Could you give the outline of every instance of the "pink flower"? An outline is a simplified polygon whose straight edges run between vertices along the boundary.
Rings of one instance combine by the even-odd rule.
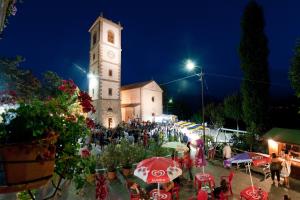
[[[81,152],[81,156],[82,158],[86,158],[90,156],[91,154],[89,150],[85,148],[86,149],[82,149]]]

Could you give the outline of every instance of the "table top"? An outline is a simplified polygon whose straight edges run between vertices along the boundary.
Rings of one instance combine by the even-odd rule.
[[[158,190],[156,189],[155,189],[150,192],[150,196],[154,198],[155,199],[167,200],[171,200],[172,198],[172,196],[170,192],[167,192],[163,190],[159,190],[159,198],[158,197]]]
[[[245,188],[245,189],[241,191],[240,196],[247,200],[266,200],[268,197],[268,193],[262,190],[261,191],[260,193],[258,188],[254,186],[255,187],[249,186],[251,187]]]
[[[195,174],[195,176],[197,180],[202,182],[203,181],[210,181],[214,180],[214,176],[209,173],[199,173]]]

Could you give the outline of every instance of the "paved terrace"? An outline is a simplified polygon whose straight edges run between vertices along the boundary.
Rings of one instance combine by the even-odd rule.
[[[276,185],[272,185],[271,179],[263,180],[263,175],[256,173],[252,173],[254,185],[261,188],[269,193],[269,200],[282,200],[284,195],[288,194],[292,200],[300,200],[300,180],[291,179],[290,184],[291,188],[287,189],[281,186]],[[250,186],[250,181],[249,174],[245,173],[245,170],[241,169],[238,170],[234,168],[233,170],[235,174],[233,180],[233,191],[234,195],[231,199],[239,199],[240,191],[249,186]],[[124,185],[124,178],[119,174],[118,180],[111,181],[109,185],[110,195],[109,200],[129,200],[129,194]],[[70,186],[67,184],[64,189],[60,198],[55,198],[61,200],[95,200],[95,188],[93,187],[86,188],[85,192],[87,195],[83,197],[76,195],[76,191],[72,185]],[[207,166],[205,168],[205,172],[211,173],[215,178],[216,184],[218,187],[220,180],[220,176],[229,174],[230,170],[223,168],[221,161],[209,161]],[[187,180],[183,180],[180,192],[180,200],[187,200],[191,196],[196,194],[196,190],[193,185],[193,182],[188,182]],[[0,195],[1,200],[16,200],[16,194],[8,194],[6,195]],[[141,184],[141,186],[145,185],[142,180],[132,176],[133,179]],[[202,169],[198,168],[193,168],[193,174],[197,173],[202,172]]]

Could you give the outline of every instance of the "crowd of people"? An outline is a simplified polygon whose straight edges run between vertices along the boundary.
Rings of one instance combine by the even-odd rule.
[[[91,144],[91,143],[99,145],[102,151],[103,147],[111,142],[116,144],[120,142],[123,138],[127,139],[131,143],[137,143],[142,144],[146,147],[148,147],[149,139],[153,138],[152,139],[157,142],[161,141],[178,140],[183,141],[183,135],[178,128],[174,124],[170,123],[159,124],[155,123],[147,122],[141,122],[133,120],[128,123],[124,123],[120,124],[117,128],[113,129],[108,129],[100,125],[96,125],[92,132],[91,137],[87,138],[86,144]]]

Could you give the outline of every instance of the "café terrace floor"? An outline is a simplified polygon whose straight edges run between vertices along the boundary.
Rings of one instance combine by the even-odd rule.
[[[234,196],[229,199],[240,199],[239,195],[242,190],[250,185],[250,181],[249,174],[245,173],[245,170],[232,168],[233,169],[225,169],[222,165],[221,161],[214,160],[216,161],[209,161],[205,168],[205,172],[211,173],[215,178],[216,185],[219,186],[220,176],[227,175],[229,174],[230,170],[234,170],[234,175],[232,184]],[[263,180],[263,175],[256,173],[252,173],[253,181],[255,186],[260,187],[265,191],[269,192],[269,200],[282,200],[284,195],[287,193],[292,200],[296,200],[300,199],[300,180],[290,179],[290,189],[287,189],[284,187],[276,185],[272,185],[271,179]],[[95,187],[90,187],[85,190],[87,195],[83,197],[76,195],[76,192],[74,188],[71,183],[69,186],[65,185],[60,198],[55,198],[58,200],[95,200]],[[119,173],[119,179],[112,181],[109,186],[110,194],[109,200],[125,200],[129,199],[129,195],[127,190],[125,189],[123,177]],[[187,200],[191,196],[197,194],[194,185],[193,187],[193,182],[188,182],[185,178],[182,182],[182,185],[180,189],[180,200]],[[0,195],[0,200],[16,200],[16,195],[14,194]],[[193,168],[193,174],[197,173],[202,172],[202,168]],[[130,178],[132,178],[143,186],[143,181],[133,176]],[[38,197],[35,199],[39,199]]]
[[[234,196],[229,199],[240,199],[240,191],[241,191],[251,185],[250,180],[249,174],[245,173],[245,170],[232,168],[233,169],[224,169],[220,161],[209,161],[207,166],[205,168],[205,172],[211,173],[215,178],[216,185],[219,186],[220,176],[227,175],[229,174],[230,170],[234,170],[234,176],[232,184]],[[282,200],[284,195],[287,193],[292,200],[296,200],[300,199],[300,180],[290,179],[290,189],[286,189],[285,187],[276,185],[272,185],[271,177],[266,180],[263,180],[264,178],[262,174],[252,173],[253,181],[255,186],[260,187],[265,191],[269,192],[269,200]],[[129,199],[129,195],[123,184],[121,180],[115,180],[110,183],[110,200],[125,200]],[[187,200],[191,196],[197,194],[194,185],[193,187],[193,182],[189,182],[184,179],[180,192],[180,200]],[[68,194],[61,199],[75,200],[83,199],[78,197],[74,196],[74,192],[69,191]],[[194,168],[193,174],[197,173],[202,172],[202,168]],[[94,192],[91,192],[89,197],[84,198],[90,200],[94,199]],[[137,179],[139,178],[134,178],[135,181],[138,181],[142,186],[144,181]]]

